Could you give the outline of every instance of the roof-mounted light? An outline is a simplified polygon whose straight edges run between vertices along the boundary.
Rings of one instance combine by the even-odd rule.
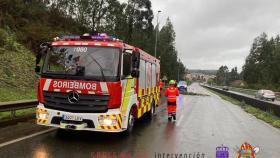
[[[63,36],[59,39],[67,41],[72,41],[73,39],[73,41],[82,39],[79,37],[81,36],[75,35],[67,35]]]
[[[94,35],[88,34],[90,33],[86,33],[80,36],[76,35],[68,35],[62,36],[58,38],[57,36],[54,40],[55,41],[62,40],[69,41],[82,40],[86,40],[103,41],[122,41],[112,36],[108,36],[108,35],[104,33]]]

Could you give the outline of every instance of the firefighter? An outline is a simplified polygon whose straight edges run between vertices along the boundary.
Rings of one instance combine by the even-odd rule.
[[[173,116],[174,121],[175,119],[176,121],[176,99],[178,95],[179,97],[179,91],[177,87],[175,87],[176,82],[174,80],[170,80],[169,82],[169,86],[165,91],[165,95],[167,98],[167,102],[168,116],[168,120],[171,121]]]

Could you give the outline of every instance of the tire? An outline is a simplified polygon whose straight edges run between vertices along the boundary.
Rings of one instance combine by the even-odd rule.
[[[276,99],[272,99],[272,102],[276,101],[274,100]]]
[[[155,102],[152,102],[151,109],[148,113],[148,116],[150,119],[153,118],[153,117],[155,114],[156,109]]]
[[[129,115],[127,124],[127,128],[124,132],[125,135],[127,136],[131,134],[132,133],[135,121],[135,118],[133,114],[133,110],[131,109],[129,113]]]

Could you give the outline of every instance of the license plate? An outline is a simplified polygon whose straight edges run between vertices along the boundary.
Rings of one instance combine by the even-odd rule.
[[[76,121],[83,121],[83,118],[79,116],[71,115],[63,115],[63,120]]]

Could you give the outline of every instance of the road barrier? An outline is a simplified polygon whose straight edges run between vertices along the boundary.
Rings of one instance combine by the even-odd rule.
[[[277,116],[280,117],[280,105],[276,104],[277,103],[268,102],[261,100],[256,99],[248,96],[246,96],[239,94],[234,93],[222,90],[222,89],[212,87],[204,85],[201,85],[204,87],[210,89],[214,91],[230,97],[245,103],[251,105],[264,111],[271,112]]]
[[[233,87],[229,87],[228,86],[229,90],[237,92],[246,94],[250,95],[255,96],[255,94],[259,91],[257,90],[252,89],[248,89]],[[278,100],[280,100],[280,92],[274,92],[277,97]],[[222,86],[216,86],[214,87],[222,89],[224,87]]]
[[[26,115],[19,117],[16,116],[16,111],[19,110],[27,109],[37,107],[35,106],[39,103],[38,102],[37,100],[30,100],[26,101],[20,101],[10,102],[0,103],[0,113],[3,112],[11,112],[11,117],[9,119],[1,120],[0,121],[0,126],[4,126],[17,123],[18,122],[25,121],[35,117],[35,112],[32,114]]]

